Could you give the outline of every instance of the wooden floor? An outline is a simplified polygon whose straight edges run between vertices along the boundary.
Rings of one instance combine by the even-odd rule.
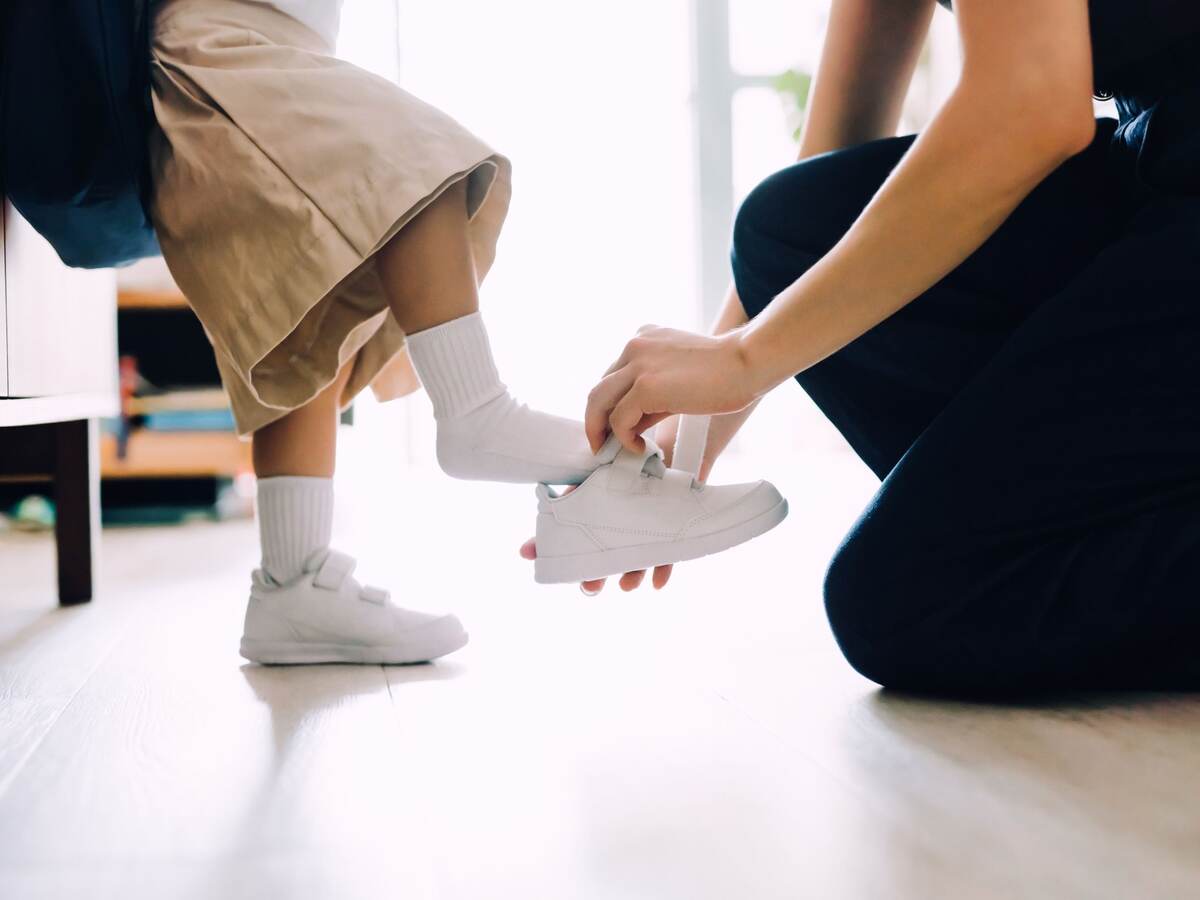
[[[0,536],[0,898],[358,898],[744,900],[763,898],[1176,898],[1200,896],[1200,703],[1187,697],[1087,697],[1028,707],[971,705],[883,694],[844,665],[823,622],[818,590],[823,563],[873,486],[857,462],[833,453],[770,472],[792,500],[793,516],[773,534],[725,557],[682,568],[668,593],[585,598],[572,588],[537,588],[513,552],[532,520],[531,490],[458,485],[416,469],[383,491],[354,486],[342,498],[339,540],[412,606],[456,609],[473,633],[467,650],[433,666],[262,668],[243,664],[236,652],[254,535],[249,523],[105,532],[103,595],[88,607],[61,610],[52,605],[52,549],[45,538]],[[463,503],[482,511],[455,539],[477,542],[477,556],[457,558],[443,536]],[[435,492],[449,507],[428,513]]]

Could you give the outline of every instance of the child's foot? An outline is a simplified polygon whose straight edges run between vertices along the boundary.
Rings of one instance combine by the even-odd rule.
[[[596,455],[591,453],[582,423],[533,410],[515,400],[499,378],[482,318],[477,312],[408,336],[410,356],[432,402],[438,426],[437,448],[440,466],[450,475],[462,479],[525,483],[579,484],[598,467],[612,461],[620,446],[612,441]]]
[[[352,663],[389,665],[427,662],[464,647],[469,637],[454,615],[435,615],[405,610],[392,604],[387,591],[361,585],[351,576],[356,563],[351,557],[330,549],[315,553],[298,576],[282,585],[261,570],[255,570],[240,651],[243,657],[257,663],[272,664]]]
[[[582,423],[537,411],[517,402],[506,390],[502,394],[464,415],[439,419],[437,423],[437,456],[442,470],[455,478],[486,481],[570,485],[582,483],[598,466],[611,462],[620,448],[616,441],[610,441],[596,454],[591,453]]]
[[[689,473],[664,467],[659,449],[649,439],[642,455],[622,450],[613,463],[597,470],[575,491],[559,496],[544,485],[538,485],[539,509],[536,532],[535,580],[541,583],[579,582],[675,563],[723,551],[762,534],[779,524],[787,515],[787,501],[766,481],[714,487],[697,483]]]

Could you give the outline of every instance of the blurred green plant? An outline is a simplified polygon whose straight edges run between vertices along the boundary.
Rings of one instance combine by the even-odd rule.
[[[778,94],[783,105],[787,124],[791,131],[793,139],[798,141],[802,130],[812,81],[812,74],[795,69],[790,69],[771,78],[770,85]]]

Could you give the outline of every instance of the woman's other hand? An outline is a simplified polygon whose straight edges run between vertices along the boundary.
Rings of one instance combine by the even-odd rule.
[[[624,573],[619,580],[619,586],[624,591],[632,591],[638,588],[644,581],[646,574],[645,570]],[[673,567],[668,565],[655,568],[651,581],[654,587],[659,590],[666,585],[671,575]],[[593,596],[599,593],[605,586],[607,579],[597,579],[597,580],[581,582],[580,587],[586,595]],[[522,545],[519,552],[522,558],[531,561],[536,559],[536,543],[532,537]]]

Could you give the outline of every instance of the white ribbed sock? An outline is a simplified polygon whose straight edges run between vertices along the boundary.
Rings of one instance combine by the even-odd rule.
[[[262,568],[275,582],[286,583],[302,573],[305,562],[316,552],[328,547],[331,539],[333,512],[333,481],[329,478],[283,476],[258,479],[257,485],[257,506],[262,554]]]
[[[610,462],[620,448],[612,442],[599,454],[591,454],[582,423],[536,411],[516,402],[500,380],[482,317],[475,313],[408,336],[408,345],[412,362],[431,399],[438,424],[437,447],[439,463],[447,474],[464,479],[522,483],[579,484],[598,466]]]

